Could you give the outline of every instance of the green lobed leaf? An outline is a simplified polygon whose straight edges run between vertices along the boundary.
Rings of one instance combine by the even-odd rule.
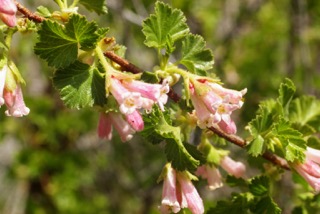
[[[168,161],[172,163],[173,168],[180,171],[189,170],[193,171],[194,170],[200,165],[200,161],[191,156],[191,154],[186,150],[185,145],[180,142],[176,142],[172,140],[168,139],[167,138],[167,143],[165,147],[165,151],[167,158]]]
[[[98,28],[95,22],[88,22],[84,16],[76,15],[72,15],[65,27],[59,23],[48,20],[46,20],[42,23],[41,28],[38,32],[39,38],[39,42],[36,44],[34,49],[36,54],[47,61],[49,66],[60,67],[65,67],[71,64],[77,59],[79,47],[85,50],[94,48],[99,36],[96,32]]]
[[[194,170],[200,165],[200,161],[195,158],[198,158],[202,160],[201,154],[197,151],[190,145],[184,144],[181,138],[181,131],[180,127],[175,127],[171,125],[171,122],[167,115],[161,111],[158,107],[154,107],[152,112],[150,114],[144,115],[144,121],[145,127],[141,134],[141,135],[149,140],[153,143],[159,143],[165,140],[166,141],[165,152],[167,156],[167,160],[172,163],[172,166],[176,169],[180,171],[187,170]]]
[[[267,194],[268,194],[269,188],[269,179],[265,176],[258,176],[260,177],[256,177],[250,180],[249,188],[251,193],[256,196],[263,196]]]
[[[89,65],[76,61],[68,67],[61,69],[57,70],[54,75],[53,82],[56,88],[59,90],[61,98],[64,102],[67,107],[72,108],[78,108],[91,107],[94,105],[98,105],[103,106],[106,102],[105,90],[104,85],[104,78],[99,74],[99,70],[95,67],[90,67]]]
[[[296,88],[292,81],[290,79],[286,78],[283,83],[281,83],[279,90],[279,96],[277,100],[282,107],[283,108],[283,112],[286,112],[290,103],[295,92]]]
[[[270,127],[272,126],[274,120],[273,119],[273,115],[269,108],[265,107],[262,103],[260,106],[258,116],[257,114],[256,118],[249,122],[248,126],[249,128],[249,132],[250,132],[252,136],[257,137],[260,135],[265,135],[266,132],[270,131]]]
[[[229,175],[227,175],[225,183],[226,182],[229,186],[234,187],[247,187],[248,185],[247,181],[245,179],[241,178],[237,178],[233,176]]]
[[[182,56],[180,60],[180,63],[187,67],[188,70],[194,73],[201,74],[206,73],[204,72],[212,68],[214,62],[213,60],[213,56],[211,50],[206,48],[206,45],[204,40],[201,36],[197,35],[189,34],[183,39],[182,44]]]
[[[255,157],[259,156],[260,155],[264,152],[264,138],[260,135],[258,135],[248,146],[248,153]]]
[[[280,214],[281,212],[281,211],[280,207],[276,204],[270,196],[265,196],[267,197],[263,197],[259,202],[255,204],[255,206],[251,209],[253,213],[271,214]]]
[[[97,13],[98,15],[102,14],[106,14],[107,12],[107,8],[105,2],[105,0],[80,0],[79,3],[86,7],[89,11],[93,11]]]
[[[316,99],[315,97],[309,96],[302,96],[293,100],[289,108],[289,113],[290,111],[289,117],[290,121],[296,125],[299,129],[300,130],[308,134],[314,133],[320,131],[320,100]],[[305,131],[309,129],[309,132]]]
[[[207,214],[227,214],[225,213],[232,214],[248,214],[250,213],[249,209],[251,202],[253,199],[252,195],[248,193],[244,193],[246,194],[240,194],[234,195],[232,199],[230,200],[224,200],[218,201],[215,207],[208,210]]]
[[[291,161],[291,162],[296,161],[303,162],[305,157],[306,143],[304,139],[303,140],[303,135],[298,131],[292,128],[289,122],[284,120],[285,119],[281,119],[275,126],[273,130],[273,132],[274,136],[278,138],[280,141],[284,150],[286,160]]]
[[[173,9],[168,5],[164,3],[160,2],[156,2],[155,7],[155,13],[150,15],[150,17],[143,21],[143,29],[142,31],[146,37],[145,43],[148,47],[152,47],[160,49],[164,48],[169,47],[170,51],[172,51],[172,44],[177,40],[181,38],[186,35],[190,31],[186,23],[186,19],[181,10]]]

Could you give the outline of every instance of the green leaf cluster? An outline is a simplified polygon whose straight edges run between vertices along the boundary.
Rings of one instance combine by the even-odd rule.
[[[305,96],[298,97],[294,99],[295,87],[293,83],[288,79],[286,79],[280,86],[279,91],[279,95],[277,99],[272,99],[262,102],[259,108],[257,116],[249,124],[249,129],[252,139],[248,147],[248,151],[251,155],[256,156],[260,155],[267,150],[275,151],[291,162],[298,161],[303,162],[305,157],[304,153],[308,142],[310,140],[314,141],[316,139],[313,135],[319,132],[320,121],[319,123],[320,112],[319,107],[320,101],[313,97]]]
[[[199,74],[204,76],[206,71],[212,68],[213,62],[213,58],[212,51],[206,47],[206,44],[204,40],[201,36],[192,34],[189,29],[186,23],[186,18],[181,10],[173,9],[168,5],[158,1],[155,5],[155,12],[143,22],[143,32],[146,38],[145,43],[148,47],[152,47],[157,49],[160,56],[166,64],[170,54],[177,48],[177,41],[182,42],[181,53],[182,51],[181,58],[174,64],[180,64],[185,66],[190,72]]]
[[[171,162],[172,166],[177,170],[181,171],[188,170],[194,170],[204,161],[201,153],[197,150],[195,146],[183,142],[182,135],[180,127],[176,127],[171,125],[171,121],[169,116],[166,112],[162,112],[158,107],[154,107],[153,111],[149,114],[143,115],[144,123],[145,127],[141,134],[144,138],[154,144],[158,144],[164,141],[166,142],[165,151],[168,162]]]
[[[281,210],[277,204],[273,200],[269,193],[269,188],[270,182],[268,178],[264,176],[255,177],[247,181],[243,179],[239,179],[229,176],[228,175],[227,182],[232,184],[232,186],[239,186],[243,188],[248,188],[249,192],[233,194],[232,198],[228,200],[224,200],[218,201],[216,205],[212,208],[208,210],[207,214],[222,214],[226,213],[235,214],[241,213],[245,214],[254,213],[278,214],[281,213]]]

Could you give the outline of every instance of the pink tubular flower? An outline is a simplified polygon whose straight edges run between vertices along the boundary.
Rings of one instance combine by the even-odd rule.
[[[111,140],[112,138],[112,125],[111,120],[108,115],[109,114],[104,113],[100,113],[99,121],[98,125],[98,129],[97,130],[99,138],[103,139],[106,138],[107,140]]]
[[[143,97],[147,98],[157,103],[161,109],[161,110],[165,110],[164,109],[163,105],[167,103],[168,97],[167,92],[168,94],[170,87],[169,89],[168,81],[164,80],[162,85],[158,84],[153,84],[141,82],[141,81],[132,80],[130,81],[123,81],[124,86],[130,90],[140,93]]]
[[[320,165],[319,167],[320,161],[320,150],[312,149],[314,148],[307,147],[307,149],[305,153],[306,155],[306,159],[304,163],[302,164],[297,164],[293,165],[294,169],[304,178],[315,191],[316,193],[320,193]]]
[[[189,178],[186,172],[177,172],[168,164],[166,167],[166,173],[164,179],[163,191],[162,198],[161,206],[160,207],[161,213],[165,214],[171,212],[176,213],[180,211],[180,209],[187,208],[194,214],[200,214],[204,213],[204,209],[203,202],[196,189]]]
[[[0,19],[7,25],[11,27],[14,27],[16,24],[16,17],[15,17],[17,10],[17,8],[14,2],[15,1],[9,0],[0,0]]]
[[[153,84],[145,83],[141,81],[131,80],[120,80],[112,76],[111,80],[110,91],[117,101],[120,106],[121,113],[126,114],[132,114],[135,110],[143,108],[147,110],[147,112],[151,110],[154,103],[158,103],[159,107],[164,111],[164,104],[166,104],[168,98],[167,94],[169,91],[169,86],[166,80],[162,85],[158,84]]]
[[[229,157],[227,156],[225,156],[221,161],[220,163],[222,168],[228,173],[238,178],[243,177],[245,177],[244,176],[246,169],[245,165],[243,163],[235,161]]]
[[[10,92],[5,89],[4,92],[4,97],[5,103],[8,109],[8,110],[5,111],[5,114],[8,116],[21,117],[29,114],[30,110],[24,103],[22,91],[20,85],[17,85],[15,91]]]
[[[224,88],[220,85],[216,83],[211,83],[205,80],[198,80],[195,86],[192,84],[190,84],[191,100],[194,106],[198,120],[198,124],[200,128],[208,127],[208,128],[216,124],[224,131],[229,134],[235,134],[237,130],[235,124],[231,118],[232,112],[242,107],[243,103],[242,98],[247,90],[237,91],[229,89]],[[209,90],[202,92],[204,93],[200,95],[196,93],[197,89],[193,87],[203,87]]]
[[[120,137],[123,142],[131,140],[135,131],[128,122],[123,118],[122,114],[113,112],[108,112],[110,113],[101,113],[100,116],[98,127],[97,131],[100,138],[106,138],[111,141],[112,135],[112,127],[114,127],[117,131],[118,132]]]
[[[196,172],[197,175],[202,177],[203,179],[207,179],[208,184],[208,188],[211,190],[214,190],[223,186],[221,175],[219,169],[216,168],[216,167],[208,165],[203,165],[199,167],[198,168]]]
[[[25,104],[23,98],[23,96],[20,84],[16,81],[13,74],[9,67],[6,64],[0,71],[0,107],[4,104],[6,104],[7,109],[4,113],[8,116],[21,117],[29,114],[30,110]]]
[[[5,84],[7,71],[8,67],[6,66],[4,66],[0,71],[0,106],[2,106],[5,102],[3,95]]]

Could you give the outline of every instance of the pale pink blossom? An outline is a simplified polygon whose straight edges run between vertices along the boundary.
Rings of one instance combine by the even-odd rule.
[[[162,85],[158,84],[152,84],[134,80],[125,80],[127,81],[123,81],[123,85],[130,90],[133,91],[140,93],[141,95],[142,96],[153,101],[153,102],[158,103],[159,106],[161,110],[164,110],[164,104],[166,104],[168,99],[168,97],[167,93],[168,93],[170,88],[169,87],[168,81],[166,80],[163,81]]]
[[[0,71],[0,106],[2,106],[5,102],[3,95],[5,85],[6,77],[8,66],[3,66],[3,67]]]
[[[176,184],[177,186],[176,179],[176,171],[171,167],[167,167],[166,165],[166,174],[163,183],[162,199],[161,204],[160,210],[161,208],[161,213],[170,213],[170,211],[174,212],[175,213],[179,212],[181,208],[177,198],[177,189]]]
[[[102,139],[106,138],[107,140],[111,140],[112,138],[112,125],[111,120],[108,115],[109,114],[104,113],[100,113],[99,121],[98,126],[97,132],[99,137],[100,138]]]
[[[180,209],[187,208],[194,214],[200,214],[204,213],[204,209],[203,202],[196,189],[192,183],[186,172],[177,172],[169,165],[167,165],[165,174],[164,179],[163,189],[162,200],[160,208],[161,213],[169,213],[171,212],[176,213],[180,211]]]
[[[312,149],[314,148],[307,147],[307,149],[305,153],[306,154],[306,158],[304,163],[296,164],[293,165],[294,169],[304,178],[315,191],[316,193],[320,193],[320,165],[319,167],[320,161],[320,150]]]
[[[140,93],[132,92],[123,86],[119,80],[115,78],[111,78],[110,84],[110,91],[117,101],[118,102],[121,113],[126,114],[130,114],[134,112],[137,109],[141,108],[142,102]]]
[[[17,85],[15,90],[13,91],[4,90],[4,98],[7,109],[4,113],[8,116],[21,117],[29,114],[30,110],[24,103],[22,91],[20,85]]]
[[[133,80],[120,80],[112,76],[110,83],[110,91],[117,101],[118,102],[121,113],[126,114],[130,114],[134,111],[141,108],[146,109],[147,113],[151,111],[153,105],[156,103],[158,104],[161,110],[164,110],[164,106],[168,99],[169,86],[167,82],[168,81],[164,81],[162,85],[158,84],[153,84],[145,83],[141,81]]]
[[[144,128],[144,123],[141,115],[137,110],[133,112],[133,113],[125,115],[126,117],[127,122],[128,122],[135,131],[142,131]]]
[[[190,84],[190,88],[191,100],[195,109],[198,120],[198,125],[202,128],[207,127],[209,128],[215,124],[217,124],[222,130],[228,134],[235,134],[237,130],[234,122],[231,118],[232,112],[242,107],[243,103],[243,96],[247,90],[237,91],[229,89],[224,88],[220,85],[216,83],[211,83],[205,80],[198,80],[196,87],[202,87],[206,89],[201,95],[197,94],[197,90],[193,84]]]
[[[16,16],[17,8],[14,2],[15,1],[9,0],[0,0],[0,19],[7,25],[11,27],[13,27],[15,26],[17,21],[16,20]]]
[[[208,188],[211,190],[214,190],[223,186],[222,178],[220,173],[219,169],[213,166],[207,164],[205,165],[199,166],[196,172],[197,175],[202,177],[203,179],[207,179],[208,184]]]
[[[8,116],[21,117],[29,114],[30,110],[25,104],[24,101],[21,86],[16,80],[11,70],[8,66],[9,65],[5,65],[1,68],[0,73],[0,107],[4,104],[6,105],[7,109],[4,113]]]
[[[97,132],[98,130],[98,136],[101,138],[106,138],[111,141],[112,135],[112,127],[115,128],[119,135],[123,143],[132,139],[133,135],[136,131],[130,125],[127,120],[125,120],[122,114],[114,112],[110,112],[108,113],[101,113],[100,116],[98,127]]]
[[[245,177],[244,176],[246,169],[245,165],[241,162],[239,162],[235,161],[228,156],[226,156],[222,158],[220,163],[222,168],[229,174],[238,178],[243,177]]]

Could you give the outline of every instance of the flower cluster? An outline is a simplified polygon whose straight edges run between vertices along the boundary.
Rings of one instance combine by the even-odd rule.
[[[15,26],[17,21],[16,18],[17,7],[14,2],[13,0],[0,0],[0,19],[7,25],[11,27],[13,27]]]
[[[157,103],[162,111],[168,99],[167,93],[169,92],[169,86],[166,80],[162,85],[158,84],[153,84],[145,83],[141,81],[133,80],[120,80],[114,77],[112,77],[110,81],[110,91],[111,93],[119,104],[119,109],[122,114],[113,112],[107,113],[101,113],[98,127],[98,134],[100,138],[106,138],[111,140],[112,134],[112,126],[116,129],[120,136],[122,141],[127,141],[131,139],[133,135],[136,131],[140,131],[144,129],[144,123],[141,115],[139,111],[142,108],[149,112],[151,111],[153,105]]]
[[[307,147],[307,149],[305,153],[306,155],[306,159],[304,163],[302,164],[298,164],[294,165],[295,170],[306,180],[315,191],[316,193],[320,193],[320,165],[319,167],[320,161],[320,150],[312,149],[314,148]]]
[[[224,88],[219,84],[210,82],[206,80],[198,80],[195,82],[190,84],[189,88],[191,96],[191,100],[195,109],[194,112],[198,120],[198,124],[200,128],[210,127],[216,124],[224,131],[229,134],[235,134],[237,130],[234,121],[230,118],[233,111],[242,107],[243,103],[243,95],[247,93],[247,89],[243,89],[242,91],[237,91],[229,89]]]
[[[160,207],[161,213],[165,214],[170,212],[177,213],[184,208],[189,208],[193,214],[200,214],[204,213],[204,209],[203,202],[196,189],[190,180],[189,176],[186,172],[182,172],[176,171],[172,168],[170,164],[165,165],[164,178],[161,207]]]
[[[0,106],[1,106],[6,103],[7,109],[4,113],[8,116],[21,117],[29,114],[30,110],[25,104],[23,98],[23,96],[20,84],[17,82],[11,69],[9,66],[5,65],[0,71]]]
[[[219,188],[223,186],[222,179],[219,169],[212,165],[207,164],[199,167],[198,168],[196,174],[207,180],[209,189],[212,190]],[[243,177],[246,170],[246,168],[244,164],[240,162],[235,161],[228,156],[225,156],[220,162],[220,166],[229,174],[233,176],[238,178]]]

